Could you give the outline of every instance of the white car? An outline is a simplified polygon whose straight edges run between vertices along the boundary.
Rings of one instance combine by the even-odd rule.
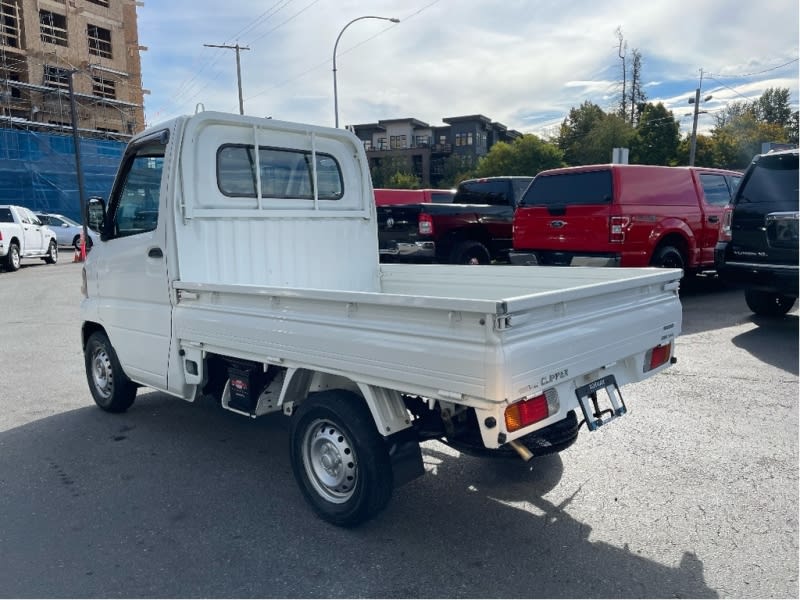
[[[46,213],[37,213],[37,217],[46,225],[56,233],[58,246],[70,246],[79,249],[80,243],[80,236],[83,229],[82,225],[70,218],[60,214]],[[86,241],[89,248],[92,244],[91,235]]]

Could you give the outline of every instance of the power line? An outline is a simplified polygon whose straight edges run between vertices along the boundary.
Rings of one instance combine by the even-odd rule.
[[[800,59],[794,59],[777,66],[768,68],[764,70],[756,72],[744,74],[736,75],[728,75],[724,76],[725,79],[731,79],[751,77],[779,69],[789,65],[796,62]],[[718,80],[718,77],[722,77],[721,75],[716,76],[716,77],[711,74],[706,74],[709,78],[713,79]]]

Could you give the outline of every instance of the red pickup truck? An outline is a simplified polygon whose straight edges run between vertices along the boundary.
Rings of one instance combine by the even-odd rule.
[[[515,213],[513,225],[513,250],[510,255],[512,264],[527,264],[640,267],[655,266],[682,268],[689,273],[714,268],[714,250],[719,238],[722,219],[741,178],[741,173],[710,168],[607,164],[555,169],[540,172],[532,182]]]

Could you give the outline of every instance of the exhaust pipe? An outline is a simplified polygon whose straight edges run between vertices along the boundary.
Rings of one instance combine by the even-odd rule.
[[[534,456],[530,450],[517,440],[512,440],[506,443],[510,446],[515,450],[523,460],[525,462],[529,462]]]

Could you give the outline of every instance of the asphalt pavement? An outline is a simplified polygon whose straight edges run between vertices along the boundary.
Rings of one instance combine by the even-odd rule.
[[[677,342],[678,364],[660,375],[622,389],[630,414],[593,433],[583,430],[577,442],[562,454],[524,464],[466,457],[434,441],[424,444],[425,476],[397,490],[388,508],[378,518],[353,531],[333,527],[312,515],[294,481],[289,463],[287,422],[281,414],[250,421],[205,402],[192,404],[143,388],[128,413],[113,416],[95,408],[86,384],[79,333],[80,269],[64,252],[61,265],[26,260],[18,273],[0,272],[0,546],[0,597],[283,597],[344,597],[797,598],[798,585],[798,310],[779,320],[752,317],[740,291],[703,276],[683,289],[684,329]]]

